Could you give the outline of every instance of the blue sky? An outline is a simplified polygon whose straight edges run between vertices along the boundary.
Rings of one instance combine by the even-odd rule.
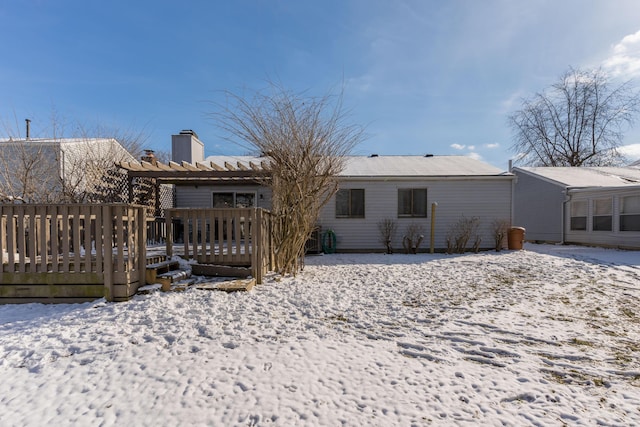
[[[0,45],[0,134],[24,132],[24,118],[32,119],[32,136],[49,136],[53,113],[62,121],[124,129],[145,129],[149,149],[170,150],[170,135],[184,129],[194,129],[206,146],[206,155],[244,154],[240,148],[225,141],[209,114],[225,89],[236,92],[264,88],[266,79],[276,80],[289,89],[319,95],[344,86],[344,103],[352,112],[352,121],[366,126],[368,137],[355,154],[469,154],[506,170],[512,137],[506,117],[519,106],[520,100],[554,83],[568,67],[603,67],[619,79],[640,78],[640,2],[636,0],[405,0],[333,0],[139,1],[1,0],[2,39]],[[626,134],[625,144],[640,144],[640,123]],[[640,158],[640,150],[631,157]]]

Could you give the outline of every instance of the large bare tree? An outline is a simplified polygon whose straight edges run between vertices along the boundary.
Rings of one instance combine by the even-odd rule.
[[[363,139],[363,127],[347,122],[348,115],[343,107],[343,93],[315,97],[292,92],[272,82],[267,90],[254,92],[248,97],[226,91],[227,101],[214,115],[222,129],[228,132],[233,140],[253,152],[268,157],[270,175],[266,183],[272,190],[272,213],[275,219],[274,236],[276,271],[282,274],[295,274],[300,267],[299,261],[304,255],[305,243],[316,224],[320,210],[337,190],[337,176],[344,169],[346,155]]]
[[[639,94],[634,89],[630,80],[616,85],[602,69],[582,70],[571,68],[554,84],[544,91],[522,101],[522,108],[511,115],[509,121],[514,131],[515,139],[512,149],[519,157],[517,163],[536,166],[603,166],[619,164],[623,159],[617,148],[622,144],[624,133],[633,123],[640,104]]]

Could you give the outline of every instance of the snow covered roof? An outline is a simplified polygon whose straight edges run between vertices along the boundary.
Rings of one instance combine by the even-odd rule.
[[[384,176],[395,176],[399,177],[410,176],[494,176],[506,174],[502,170],[481,161],[465,156],[372,156],[348,156],[346,167],[341,176],[349,177]]]
[[[522,171],[529,174],[538,176],[566,187],[575,187],[579,188],[590,187],[618,187],[628,185],[640,185],[640,168],[628,167],[521,167],[519,168],[514,168],[514,171]]]
[[[347,156],[346,161],[346,166],[340,176],[347,177],[379,177],[383,176],[392,177],[427,176],[492,176],[509,175],[503,171],[495,167],[467,156],[418,156],[414,155],[400,156],[377,156]],[[205,163],[212,162],[218,164],[235,164],[239,163],[249,167],[249,163],[259,164],[268,159],[264,157],[240,156],[211,156],[206,158]]]

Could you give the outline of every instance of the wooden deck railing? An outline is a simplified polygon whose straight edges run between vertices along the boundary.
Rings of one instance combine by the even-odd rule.
[[[2,257],[0,272],[0,302],[16,302],[57,298],[61,301],[87,300],[104,297],[110,300],[125,300],[134,294],[139,286],[144,284],[146,257],[146,224],[144,207],[118,204],[94,205],[0,205],[0,253]]]
[[[229,266],[250,266],[257,283],[262,283],[264,274],[272,267],[273,257],[271,239],[271,216],[270,212],[260,208],[247,208],[225,209],[203,208],[197,209],[176,208],[165,210],[167,237],[167,256],[172,256],[174,252],[174,241],[182,245],[181,255],[187,259],[193,259],[202,264],[213,264]]]

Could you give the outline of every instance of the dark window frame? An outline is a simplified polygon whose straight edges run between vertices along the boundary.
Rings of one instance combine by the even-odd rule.
[[[365,208],[366,202],[365,193],[365,189],[357,188],[352,189],[339,189],[335,196],[336,202],[335,218],[365,218],[366,209]],[[347,194],[347,203],[346,207],[340,207],[339,204],[342,200],[345,194]],[[357,206],[360,204],[361,202],[361,206]]]
[[[246,196],[247,194],[252,196],[253,203],[250,207],[257,207],[257,192],[253,191],[213,191],[211,198],[211,206],[215,207],[215,195],[231,195],[232,199],[232,206],[226,207],[227,208],[237,208],[238,200],[238,195]]]
[[[428,188],[398,188],[398,193],[397,214],[398,218],[428,218]],[[401,212],[405,208],[401,194],[401,192],[410,192],[410,205],[409,212]],[[416,203],[420,200],[416,196],[416,192],[423,192],[424,200],[423,213],[417,208]]]

